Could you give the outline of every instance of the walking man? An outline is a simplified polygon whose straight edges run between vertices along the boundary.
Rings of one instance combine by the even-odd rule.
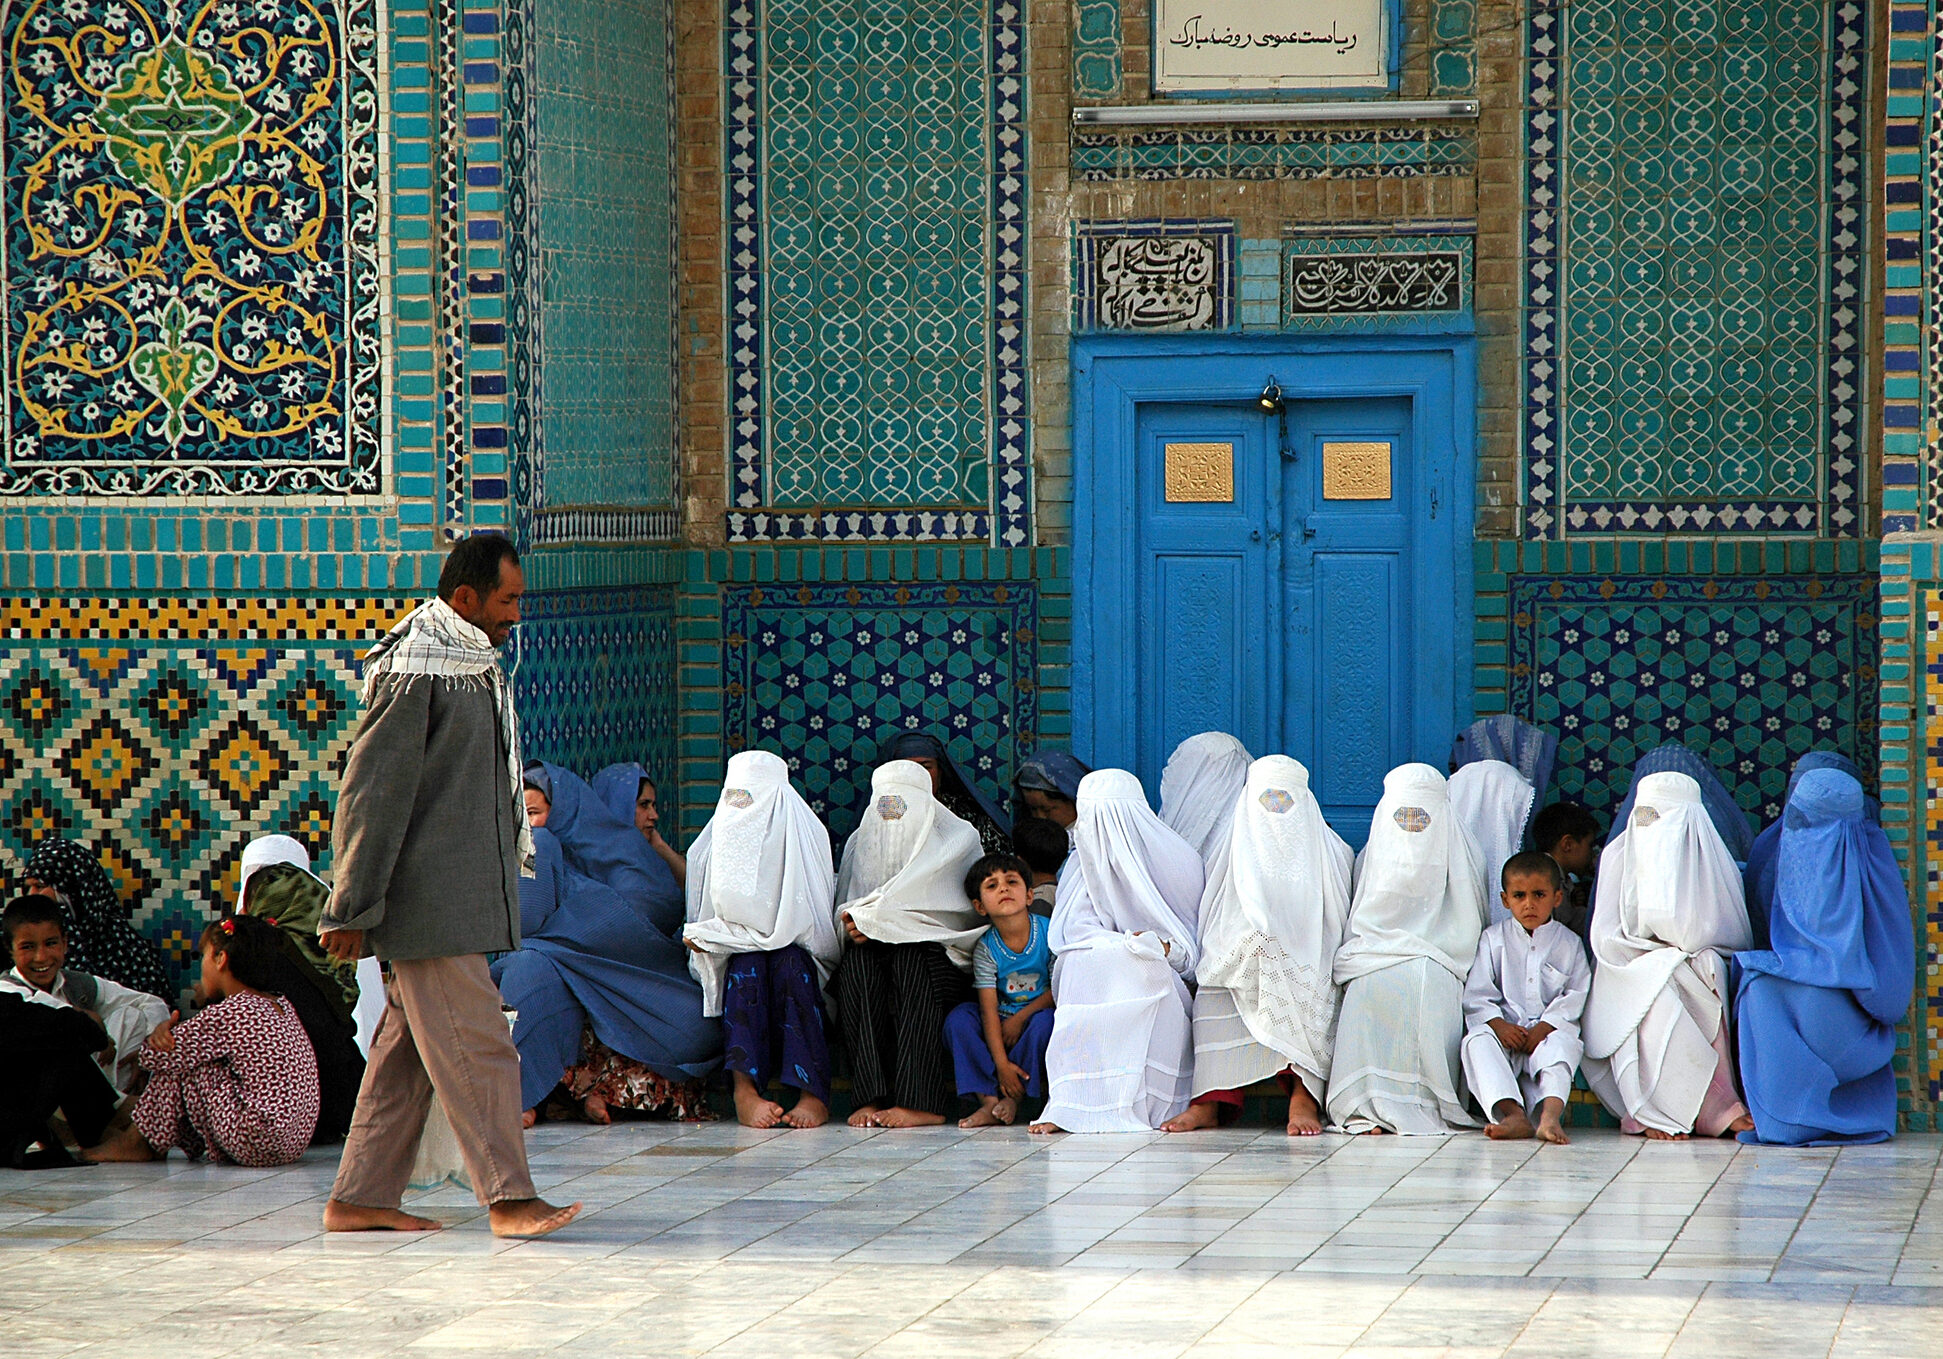
[[[520,871],[531,871],[532,844],[521,791],[521,766],[511,690],[496,657],[518,618],[524,582],[517,552],[505,537],[481,534],[458,543],[442,566],[437,595],[394,628],[365,658],[364,715],[347,758],[334,823],[335,888],[318,930],[325,948],[340,960],[374,954],[389,966],[386,1002],[323,1223],[327,1230],[431,1230],[443,1224],[400,1210],[434,1090],[450,1120],[472,1182],[498,1236],[531,1237],[553,1232],[576,1216],[582,1204],[559,1209],[536,1197],[522,1134],[518,1059],[485,955],[518,947]]]

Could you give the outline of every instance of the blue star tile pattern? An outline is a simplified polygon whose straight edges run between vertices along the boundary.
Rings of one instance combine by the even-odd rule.
[[[723,726],[728,750],[768,749],[788,760],[799,789],[840,842],[854,829],[879,748],[896,733],[923,730],[944,739],[958,767],[1002,804],[1009,796],[1013,770],[1032,742],[1037,722],[1037,592],[1031,582],[729,586],[723,596]]]
[[[1623,798],[1635,760],[1664,741],[1679,740],[1710,761],[1761,825],[1777,817],[1794,759],[1812,748],[1837,748],[1872,774],[1876,764],[1876,583],[1874,577],[1617,578],[1520,576],[1511,580],[1511,711],[1561,737],[1553,796],[1578,800],[1606,818]]]
[[[664,782],[675,769],[675,712],[674,589],[670,585],[541,592],[527,597],[510,659],[525,756],[560,764],[588,776],[611,762],[638,761]]]

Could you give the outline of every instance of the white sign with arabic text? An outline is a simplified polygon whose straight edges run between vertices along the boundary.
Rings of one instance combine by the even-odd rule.
[[[1155,91],[1162,93],[1349,88],[1387,88],[1390,79],[1389,0],[1154,0]]]

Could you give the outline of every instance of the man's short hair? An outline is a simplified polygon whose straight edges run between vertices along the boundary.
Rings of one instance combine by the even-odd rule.
[[[1538,876],[1547,878],[1554,890],[1561,890],[1564,885],[1564,874],[1558,863],[1547,853],[1539,851],[1523,851],[1512,856],[1504,864],[1501,873],[1501,889],[1508,890],[1512,877]]]
[[[1545,806],[1534,818],[1531,828],[1531,841],[1538,850],[1549,852],[1567,835],[1593,842],[1604,832],[1595,815],[1581,805],[1573,802],[1561,801]]]
[[[982,884],[992,875],[1002,872],[1014,872],[1029,888],[1031,884],[1031,871],[1025,862],[1016,855],[1001,852],[987,854],[978,859],[967,872],[964,885],[968,899],[974,902],[980,901]]]
[[[11,900],[0,913],[0,936],[3,936],[10,950],[15,930],[30,924],[53,924],[61,928],[65,937],[67,925],[58,903],[46,897],[35,895],[24,895]]]
[[[1012,839],[1018,854],[1036,873],[1057,874],[1070,852],[1070,842],[1066,830],[1051,819],[1033,816],[1024,816],[1015,820]]]
[[[482,597],[491,593],[499,583],[503,562],[519,565],[520,557],[512,541],[500,534],[480,533],[462,540],[453,547],[442,565],[437,591],[439,598],[449,603],[461,586],[469,586]]]

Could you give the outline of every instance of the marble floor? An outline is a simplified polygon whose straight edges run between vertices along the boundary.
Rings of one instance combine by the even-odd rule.
[[[469,1195],[453,1186],[415,1197],[415,1206],[451,1224],[439,1234],[323,1236],[317,1220],[336,1152],[275,1172],[169,1163],[0,1176],[0,1353],[9,1356],[425,1355],[439,1352],[629,1354],[1171,1356],[1206,1349],[1229,1357],[1678,1356],[1713,1359],[1943,1355],[1943,1138],[1928,1135],[1844,1151],[1741,1148],[1730,1143],[1653,1144],[1581,1129],[1568,1149],[1482,1139],[1289,1138],[1272,1131],[1039,1140],[1013,1130],[748,1132],[733,1125],[635,1124],[606,1129],[546,1124],[530,1135],[536,1176],[549,1198],[586,1201],[586,1214],[559,1238],[529,1244],[495,1241]]]

